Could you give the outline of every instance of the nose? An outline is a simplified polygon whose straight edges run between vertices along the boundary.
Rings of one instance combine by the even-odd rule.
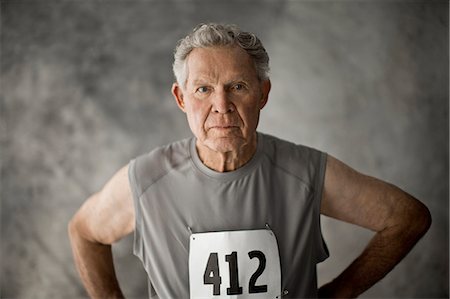
[[[213,98],[212,103],[212,112],[217,113],[224,114],[234,112],[235,109],[233,104],[230,100],[225,90],[221,90],[217,91]]]

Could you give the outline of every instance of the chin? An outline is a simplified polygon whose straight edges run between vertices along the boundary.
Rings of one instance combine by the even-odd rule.
[[[223,137],[219,138],[214,138],[213,140],[209,140],[204,144],[212,150],[218,152],[228,152],[239,151],[246,143],[244,139],[243,138],[231,137]]]

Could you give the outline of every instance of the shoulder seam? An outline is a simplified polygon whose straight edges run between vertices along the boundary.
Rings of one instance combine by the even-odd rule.
[[[272,158],[264,151],[263,153],[274,166],[280,169],[286,173],[294,177],[307,187],[309,190],[314,192],[315,188],[309,183],[306,182],[301,178],[295,174],[282,167],[274,162]]]
[[[169,171],[167,171],[152,181],[147,187],[143,188],[143,190],[138,196],[139,200],[143,194],[154,184],[167,175],[172,171],[176,169],[181,165],[185,163],[186,161],[190,159],[190,156],[187,156],[187,157],[178,163],[173,166]]]

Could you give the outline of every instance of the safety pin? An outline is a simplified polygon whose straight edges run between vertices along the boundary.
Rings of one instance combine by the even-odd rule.
[[[280,298],[287,295],[289,293],[287,289],[283,290],[283,291],[280,295],[276,296],[276,298]]]

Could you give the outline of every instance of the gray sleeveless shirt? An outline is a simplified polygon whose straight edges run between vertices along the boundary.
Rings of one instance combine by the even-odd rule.
[[[211,254],[206,265],[189,265],[191,234],[210,232],[249,231],[269,228],[276,238],[279,254],[283,298],[317,298],[317,283],[316,264],[328,258],[328,251],[322,237],[320,225],[320,206],[326,163],[326,154],[308,147],[293,144],[259,132],[257,150],[249,162],[235,171],[219,173],[207,168],[199,159],[195,145],[195,138],[186,139],[154,150],[131,161],[129,167],[129,178],[134,199],[136,220],[134,244],[134,254],[141,260],[149,278],[150,298],[189,298],[191,266],[205,275],[199,280],[212,289],[210,298],[214,298],[213,288],[222,288],[222,296],[229,290],[225,283],[245,287],[234,298],[253,298],[244,295],[248,282],[240,280],[236,264],[227,260],[229,268],[225,268],[217,262],[217,255]],[[256,292],[264,292],[264,281],[253,279],[253,285],[262,284]],[[241,260],[250,258],[238,256],[230,249],[230,257]],[[256,279],[265,271],[263,267],[256,275]],[[234,283],[231,277],[232,271],[236,272]],[[230,281],[222,279],[230,275]],[[260,258],[260,267],[264,266]]]

